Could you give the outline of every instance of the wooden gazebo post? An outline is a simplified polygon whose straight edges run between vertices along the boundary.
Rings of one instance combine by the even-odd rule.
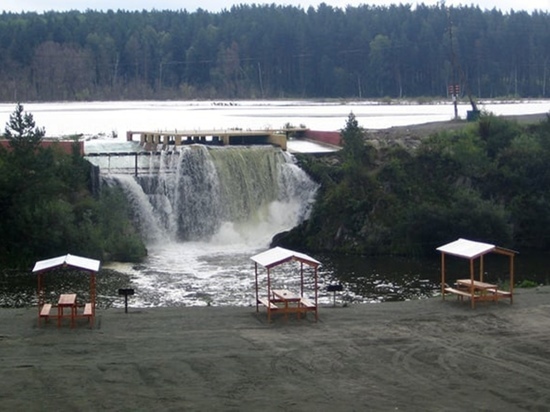
[[[475,308],[475,302],[474,297],[475,299],[474,281],[474,259],[476,258],[471,258],[470,261],[470,277],[471,283],[470,287],[471,301],[471,307],[474,308]]]
[[[95,326],[95,320],[96,298],[96,273],[92,271],[90,273],[90,298],[92,306],[92,317],[91,324]]]
[[[483,282],[484,272],[484,255],[482,255],[479,257],[480,261],[480,267],[479,272],[480,270],[479,277],[481,282]]]
[[[37,286],[37,291],[38,311],[38,323],[40,327],[41,321],[40,312],[41,312],[44,302],[44,298],[42,288],[42,273],[38,273],[37,278],[38,285]]]
[[[255,262],[255,284],[256,302],[256,312],[259,312],[259,294],[258,275],[258,264],[259,263]]]
[[[509,287],[510,297],[510,303],[513,303],[514,282],[514,259],[515,255],[514,254],[510,254],[510,283]]]
[[[443,252],[441,252],[441,291],[442,299],[445,300],[445,253]]]
[[[304,270],[303,263],[304,262],[300,261],[300,269],[301,283],[300,296],[303,297],[304,295]]]
[[[318,320],[318,266],[317,264],[314,268],[314,275],[315,299],[315,315],[316,323]]]
[[[268,302],[271,302],[271,290],[270,271],[270,267],[267,267],[267,288]],[[268,319],[268,323],[270,323],[271,315],[271,306],[270,304],[267,308]]]

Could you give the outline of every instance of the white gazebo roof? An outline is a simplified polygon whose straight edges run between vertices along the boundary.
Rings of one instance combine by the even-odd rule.
[[[100,261],[88,258],[68,254],[63,256],[57,257],[36,262],[34,267],[32,271],[33,273],[51,269],[58,267],[65,266],[65,265],[95,272],[98,272],[100,265]]]
[[[491,244],[464,239],[460,238],[460,239],[442,246],[438,247],[437,250],[443,253],[465,258],[472,259],[492,251],[495,250],[496,246]]]
[[[315,267],[319,266],[321,263],[318,261],[305,254],[279,247],[276,247],[251,257],[251,259],[260,265],[269,268],[286,262],[292,260],[296,260]]]

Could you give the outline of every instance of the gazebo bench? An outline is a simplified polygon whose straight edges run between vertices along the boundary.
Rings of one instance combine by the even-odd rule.
[[[94,316],[93,315],[92,304],[90,303],[86,303],[84,307],[83,316],[88,317]]]
[[[513,293],[509,291],[500,290],[496,290],[497,298],[497,299],[508,298],[509,298],[511,303],[513,300]]]
[[[463,297],[471,297],[471,293],[460,289],[449,287],[444,288],[444,290],[445,292],[455,294],[461,299],[463,299]]]
[[[48,318],[50,317],[50,313],[53,305],[48,303],[43,305],[39,316],[42,318]]]
[[[312,310],[316,308],[315,302],[312,301],[306,298],[303,298],[303,296],[300,300],[300,306],[301,306],[306,309]]]
[[[82,317],[87,318],[91,328],[92,325],[92,321],[93,321],[94,314],[92,306],[92,303],[86,303],[83,311]]]
[[[271,310],[276,310],[280,308],[275,304],[276,303],[270,302],[268,298],[258,298],[258,302],[260,303]]]
[[[41,321],[43,318],[47,321],[51,315],[50,314],[52,308],[52,304],[51,304],[48,303],[43,305],[39,313],[39,327],[41,322]]]

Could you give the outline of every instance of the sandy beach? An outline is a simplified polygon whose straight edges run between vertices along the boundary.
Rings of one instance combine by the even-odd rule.
[[[38,328],[36,308],[0,310],[0,403],[5,411],[359,411],[545,411],[550,409],[550,286],[536,289],[518,289],[512,306],[506,300],[499,303],[481,303],[474,309],[452,297],[393,303],[321,307],[319,322],[310,314],[304,319],[276,317],[271,324],[267,324],[266,314],[251,307],[194,307],[146,309],[130,307],[127,314],[121,309],[98,310],[95,328],[90,330],[83,318],[73,330],[66,324],[58,329],[54,320]]]

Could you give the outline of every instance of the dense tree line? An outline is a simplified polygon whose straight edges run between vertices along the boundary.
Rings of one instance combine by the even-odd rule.
[[[94,197],[91,188],[91,164],[81,157],[79,144],[74,142],[72,153],[68,154],[55,144],[47,146],[40,145],[46,130],[35,126],[32,114],[24,112],[23,106],[18,104],[8,123],[3,134],[9,145],[0,147],[0,253],[0,263],[5,267],[18,268],[29,268],[35,261],[70,253],[105,260],[138,261],[146,255],[146,249],[131,219],[131,212],[123,194],[112,189],[104,188],[99,196]]]
[[[447,96],[449,84],[458,84],[462,94],[468,91],[481,98],[508,97],[548,97],[547,79],[550,73],[550,14],[541,12],[504,12],[469,6],[460,7],[395,5],[386,7],[364,5],[342,9],[322,4],[315,8],[267,5],[238,5],[218,13],[177,11],[106,11],[26,13],[16,14],[3,12],[0,16],[0,101],[116,99],[265,98],[297,97],[318,98],[390,98]]]
[[[479,121],[459,130],[438,133],[423,140],[418,148],[411,150],[399,145],[388,145],[376,150],[371,144],[362,144],[363,132],[352,114],[342,132],[344,149],[329,161],[300,155],[302,166],[321,183],[321,189],[309,220],[285,235],[279,236],[276,243],[289,247],[299,247],[314,251],[379,255],[384,254],[422,255],[433,253],[436,247],[461,237],[484,241],[513,249],[546,251],[550,250],[550,236],[547,230],[550,224],[550,118],[538,124],[523,125],[484,113]]]

